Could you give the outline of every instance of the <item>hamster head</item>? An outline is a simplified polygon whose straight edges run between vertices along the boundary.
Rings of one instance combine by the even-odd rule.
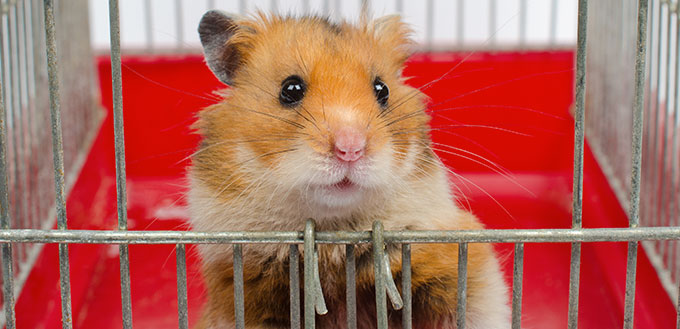
[[[318,217],[345,216],[375,204],[380,198],[408,187],[408,182],[427,174],[438,164],[430,148],[429,117],[424,110],[425,96],[414,88],[407,86],[401,74],[410,49],[409,28],[394,15],[362,24],[334,23],[319,17],[285,17],[261,15],[251,18],[240,18],[217,11],[208,11],[201,20],[199,32],[207,64],[219,79],[231,87],[224,92],[224,101],[200,112],[196,127],[204,139],[193,162],[192,178],[215,193],[215,201],[232,202],[237,199],[290,204],[297,209],[307,210],[304,215]]]

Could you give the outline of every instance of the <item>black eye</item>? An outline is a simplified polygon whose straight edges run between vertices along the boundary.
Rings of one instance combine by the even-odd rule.
[[[387,107],[387,103],[389,96],[389,90],[387,86],[380,78],[376,78],[373,83],[374,92],[377,100],[380,105],[384,108]]]
[[[282,83],[281,91],[279,97],[279,101],[283,106],[292,107],[300,103],[304,96],[306,91],[306,86],[303,80],[298,76],[295,75],[287,77]]]

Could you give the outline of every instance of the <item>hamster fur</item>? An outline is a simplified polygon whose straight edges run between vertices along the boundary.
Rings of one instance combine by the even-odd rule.
[[[207,12],[198,26],[207,64],[220,80],[229,86],[221,102],[202,110],[195,126],[203,139],[190,168],[189,204],[194,231],[302,231],[307,218],[314,218],[317,230],[371,231],[373,221],[382,220],[385,230],[455,230],[483,228],[476,217],[457,207],[446,169],[430,148],[429,117],[425,112],[425,94],[406,85],[401,73],[411,47],[410,30],[396,15],[357,24],[333,23],[318,17],[285,17],[261,14],[245,19],[216,11]],[[456,329],[457,244],[412,245],[412,284],[414,329]],[[289,245],[265,244],[243,246],[246,328],[289,328]],[[487,244],[469,244],[466,326],[471,329],[510,328],[508,290],[492,247]],[[232,247],[223,245],[200,245],[199,250],[203,263],[203,274],[207,289],[207,303],[197,329],[234,328]],[[317,328],[346,328],[344,245],[318,245],[321,281],[329,313],[316,319]],[[362,244],[355,247],[356,267],[358,328],[376,328],[371,245]],[[399,287],[401,266],[399,247],[388,246],[393,274]],[[401,312],[389,308],[390,328],[401,328]]]

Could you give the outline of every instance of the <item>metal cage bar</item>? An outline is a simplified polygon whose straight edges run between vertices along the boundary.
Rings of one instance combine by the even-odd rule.
[[[115,155],[118,230],[124,231],[127,230],[127,197],[125,159],[125,147],[123,109],[122,88],[121,52],[120,45],[120,29],[119,6],[118,0],[109,0],[109,7],[112,83]],[[119,254],[121,289],[122,312],[123,326],[126,329],[132,329],[132,313],[130,283],[129,250],[127,244],[119,244]]]
[[[520,329],[521,327],[522,294],[523,276],[523,269],[524,247],[524,243],[516,243],[514,252],[513,273],[512,298],[512,329]]]
[[[6,118],[18,122],[30,121],[22,109],[29,105],[32,83],[31,62],[38,59],[32,52],[32,24],[27,24],[34,8],[26,0],[21,7],[10,7],[8,16],[4,11],[8,2],[2,2],[3,14],[0,26],[0,74],[3,83],[0,95],[0,219],[0,240],[2,255],[4,310],[8,329],[14,327],[14,263],[27,257],[25,243],[58,243],[63,326],[71,328],[71,316],[68,247],[69,243],[119,244],[124,328],[132,328],[129,273],[128,244],[176,244],[178,316],[180,328],[187,328],[186,243],[233,243],[235,316],[237,328],[245,328],[243,266],[243,243],[290,243],[291,328],[301,327],[299,255],[298,244],[304,244],[304,328],[313,328],[316,314],[325,314],[325,304],[321,288],[316,247],[317,243],[345,244],[347,305],[347,326],[356,329],[356,267],[353,244],[371,243],[373,248],[377,319],[378,328],[387,328],[387,297],[396,306],[399,293],[393,279],[385,248],[388,243],[401,244],[401,293],[403,297],[403,328],[411,328],[411,243],[458,243],[457,328],[464,328],[467,291],[467,260],[469,243],[515,242],[513,281],[513,328],[521,328],[521,313],[524,243],[555,242],[572,243],[569,297],[569,328],[577,328],[581,242],[606,241],[628,241],[624,323],[624,328],[632,328],[638,241],[656,240],[666,263],[678,260],[672,258],[670,240],[680,240],[680,227],[640,227],[640,213],[647,214],[658,224],[664,224],[663,218],[673,219],[673,204],[667,207],[665,191],[674,188],[676,157],[670,156],[677,147],[677,129],[670,132],[669,120],[678,123],[678,51],[675,52],[675,111],[672,119],[669,102],[671,73],[661,74],[664,62],[670,68],[672,56],[672,16],[676,19],[676,47],[680,47],[680,21],[677,17],[678,2],[658,1],[658,25],[647,30],[648,22],[654,22],[654,16],[648,16],[648,0],[638,1],[635,64],[635,88],[633,108],[632,160],[629,228],[583,229],[581,216],[585,104],[587,0],[579,0],[576,82],[573,217],[573,229],[406,232],[383,231],[382,223],[376,222],[371,232],[316,232],[313,221],[308,221],[304,232],[225,232],[127,231],[125,167],[120,49],[120,28],[117,0],[110,0],[111,50],[113,80],[118,220],[118,231],[68,230],[67,223],[62,135],[54,4],[53,0],[44,0],[44,25],[46,37],[53,144],[55,191],[58,230],[46,230],[13,228],[12,221],[24,217],[35,220],[28,202],[32,197],[28,172],[20,168],[24,162],[31,164],[24,149],[18,149],[17,145],[32,144],[32,135],[24,136],[24,123],[9,131]],[[653,137],[643,140],[643,116],[648,34],[658,33],[657,42],[662,45],[663,28],[661,22],[666,22],[666,57],[658,47],[656,66],[650,52],[649,69],[656,81],[657,92],[665,87],[666,102],[662,105],[659,96],[655,97],[653,117],[655,130],[661,119],[665,120],[664,131],[645,132]],[[663,191],[657,208],[641,209],[640,184],[642,173],[643,143],[651,145],[651,154],[661,151],[661,169],[654,166],[648,170],[653,181],[649,189]],[[527,42],[527,0],[520,0],[520,45]],[[428,26],[426,43],[431,50],[434,37],[434,1],[427,1]],[[175,0],[178,48],[184,48],[183,24],[181,0]],[[461,47],[464,42],[464,0],[458,0],[457,40]],[[553,0],[550,6],[551,21],[549,41],[555,43],[557,3]],[[490,40],[495,41],[496,0],[491,0]],[[146,0],[147,29],[151,29],[151,2]],[[153,34],[147,30],[147,45],[153,48]],[[370,1],[362,0],[361,7],[366,12],[370,11]],[[246,1],[240,0],[239,11],[245,12],[248,6]],[[403,11],[403,1],[396,1],[397,11]],[[303,1],[304,12],[309,11],[309,1]],[[678,302],[678,328],[680,328],[680,296]],[[661,179],[671,169],[671,180]],[[13,244],[17,245],[18,257],[14,257]],[[330,11],[330,0],[323,7]],[[337,16],[339,1],[334,1]],[[271,0],[271,7],[276,8],[277,2]],[[8,138],[13,148],[8,150]],[[4,81],[12,81],[8,88]],[[647,94],[651,94],[651,80]],[[651,97],[646,101],[650,109]]]
[[[177,287],[178,315],[179,329],[189,329],[188,320],[188,303],[187,280],[186,255],[186,246],[183,244],[177,244],[176,247]]]
[[[59,230],[67,230],[67,219],[65,199],[63,151],[62,138],[61,116],[59,94],[59,90],[56,35],[54,9],[54,4],[53,0],[45,0],[44,9],[45,21],[49,84],[51,117],[52,122],[53,158],[57,216],[57,225]],[[68,250],[68,244],[60,243],[59,248],[60,284],[61,291],[62,319],[63,328],[72,328],[71,292],[70,285],[70,270]]]
[[[585,115],[586,61],[587,30],[588,12],[588,0],[579,0],[578,5],[577,41],[576,60],[575,93],[575,110],[574,119],[575,123],[574,128],[575,135],[574,140],[573,188],[572,205],[572,228],[577,229],[582,227],[583,172],[585,131],[584,122]],[[581,253],[581,245],[578,241],[571,245],[570,275],[569,286],[568,327],[574,329],[578,327],[578,308],[580,275]]]
[[[633,126],[632,155],[631,190],[631,197],[629,213],[630,228],[637,228],[640,221],[639,217],[641,168],[642,156],[641,152],[642,146],[642,136],[643,118],[646,57],[647,22],[648,16],[648,0],[639,0],[638,5],[636,57],[635,60],[635,93],[633,107]],[[635,283],[637,261],[638,245],[638,241],[630,241],[629,246],[626,279],[625,304],[624,315],[624,328],[632,328],[634,315]]]
[[[300,301],[300,280],[299,267],[299,250],[297,244],[291,244],[289,253],[290,279],[290,309],[291,329],[300,329],[301,325],[300,314],[301,316]]]
[[[357,329],[357,312],[356,303],[357,299],[356,294],[356,261],[354,251],[354,245],[347,243],[345,257],[346,262],[345,266],[346,270],[346,294],[347,328],[350,329]]]

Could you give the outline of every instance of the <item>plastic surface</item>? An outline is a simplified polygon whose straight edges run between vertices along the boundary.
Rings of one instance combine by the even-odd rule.
[[[538,53],[499,53],[415,55],[405,71],[414,86],[420,86],[456,67],[451,73],[424,91],[431,97],[430,111],[433,115],[433,137],[440,156],[461,178],[451,180],[462,195],[461,206],[468,207],[491,228],[567,228],[571,226],[571,207],[573,124],[569,110],[573,96],[573,52],[542,52]],[[129,226],[131,230],[187,230],[185,204],[187,157],[195,150],[198,136],[191,133],[190,125],[197,111],[216,101],[212,92],[223,87],[212,75],[198,56],[167,58],[136,57],[124,59],[123,80],[128,186]],[[69,227],[73,229],[114,229],[116,225],[115,187],[111,101],[110,62],[103,58],[98,62],[103,102],[108,114],[79,179],[68,200]],[[72,245],[70,249],[74,328],[122,328],[118,246]],[[525,245],[523,328],[566,328],[567,314],[570,244],[541,244]],[[622,327],[626,243],[588,243],[583,245],[579,313],[580,328],[618,328]],[[130,245],[133,319],[134,328],[177,328],[176,282],[174,246],[150,246]],[[57,247],[46,245],[17,302],[17,323],[19,328],[61,328],[58,286]],[[639,253],[635,322],[636,328],[674,329],[675,313],[672,303],[662,288],[644,252]],[[627,219],[591,154],[586,151],[584,181],[584,227],[626,227]],[[197,321],[204,296],[195,246],[190,246],[187,253],[190,324]],[[460,148],[487,158],[511,172],[513,179],[495,173],[474,155],[455,156],[456,150],[449,147]],[[496,248],[502,257],[507,281],[511,282],[513,246],[499,243]]]

